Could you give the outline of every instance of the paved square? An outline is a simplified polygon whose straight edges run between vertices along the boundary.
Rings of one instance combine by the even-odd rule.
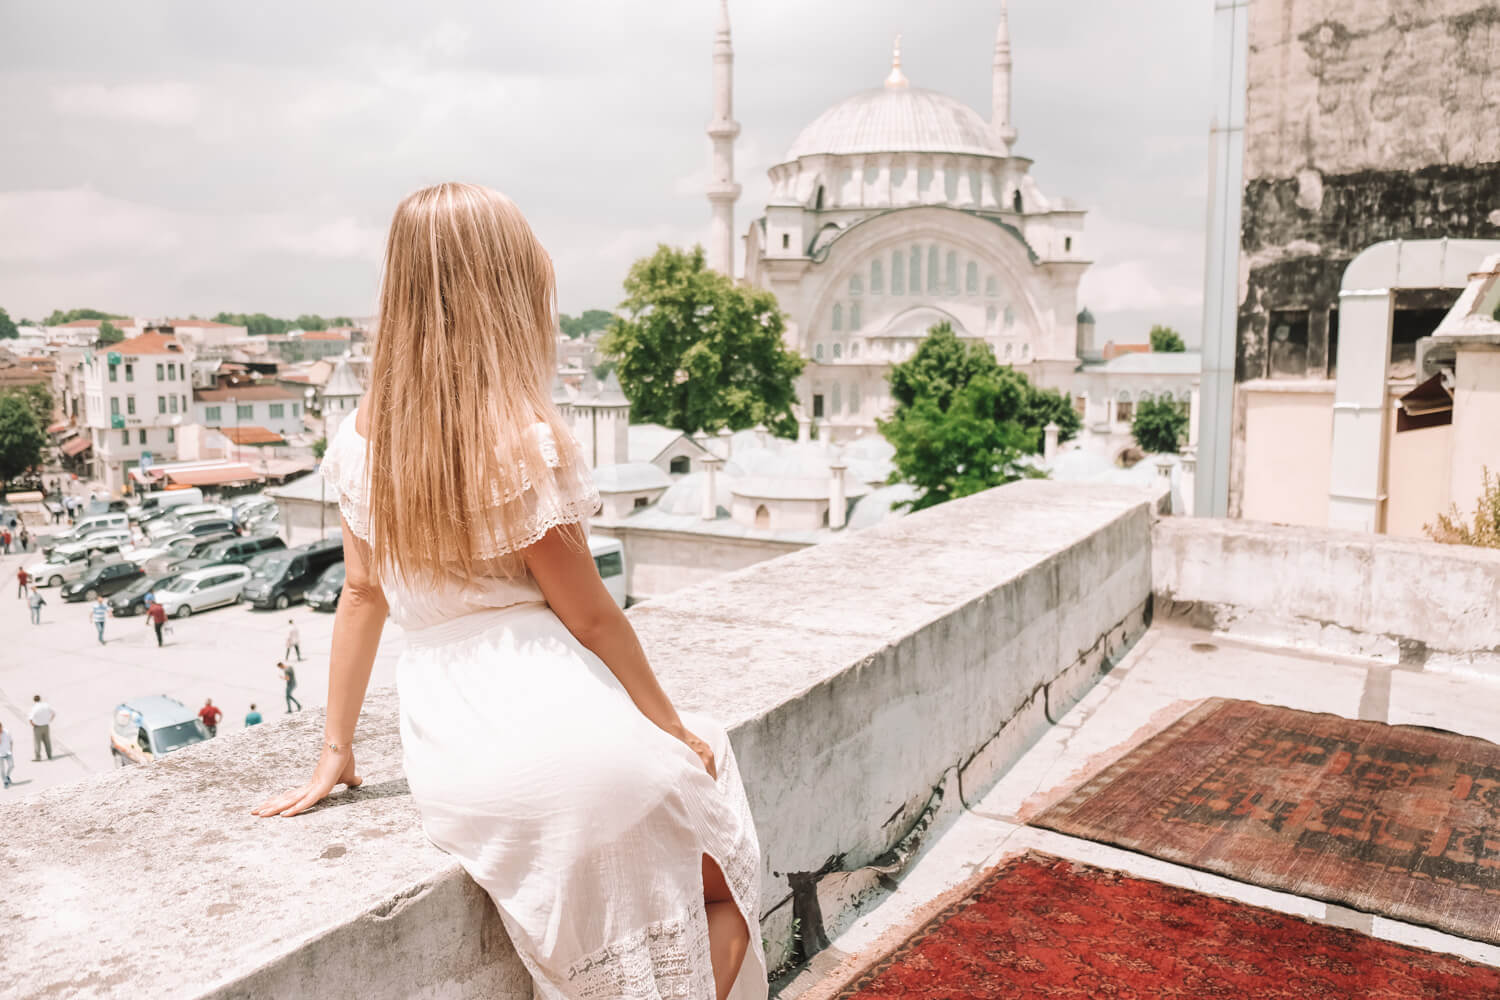
[[[90,617],[90,603],[65,604],[57,588],[43,588],[42,624],[31,626],[25,601],[16,598],[16,568],[37,558],[34,554],[0,556],[0,719],[15,742],[14,786],[1,792],[9,800],[115,766],[109,748],[113,708],[128,697],[166,693],[196,711],[208,697],[224,712],[219,732],[239,730],[252,701],[272,726],[285,714],[284,688],[275,665],[282,656],[290,617],[299,627],[304,662],[296,665],[298,682],[296,694],[306,710],[326,704],[329,653],[335,616],[297,604],[283,612],[255,610],[247,605],[225,607],[170,622],[172,633],[160,649],[143,615],[107,621],[104,647],[98,644]],[[32,735],[26,716],[34,694],[41,694],[59,713],[52,726],[53,761],[32,762]],[[402,644],[400,629],[388,624],[372,675],[371,686],[394,684],[395,662]],[[309,765],[316,759],[318,747],[308,746]]]

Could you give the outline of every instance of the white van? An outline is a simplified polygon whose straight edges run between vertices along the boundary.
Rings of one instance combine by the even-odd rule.
[[[203,503],[202,489],[195,487],[178,489],[155,491],[143,493],[138,504],[127,509],[128,516],[134,520],[154,510],[175,508],[180,506]]]
[[[619,540],[612,538],[591,536],[589,540],[590,550],[601,577],[618,607],[624,608],[627,603],[625,564],[623,546]]]

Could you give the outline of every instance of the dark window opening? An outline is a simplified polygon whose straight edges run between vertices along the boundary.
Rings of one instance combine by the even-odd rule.
[[[685,456],[679,456],[671,459],[669,463],[669,472],[674,475],[687,474],[690,470],[690,459]]]
[[[1391,350],[1388,364],[1392,367],[1400,365],[1415,365],[1416,344],[1419,339],[1430,336],[1449,311],[1445,309],[1406,309],[1396,308],[1394,315]],[[1393,375],[1410,375],[1414,372],[1393,373]]]
[[[1018,190],[1013,193],[1013,208],[1016,213],[1023,213],[1023,201],[1021,193]]]
[[[649,506],[651,502],[649,497],[641,496],[634,498],[633,509],[641,509]]]
[[[1270,376],[1274,378],[1303,377],[1307,372],[1307,364],[1309,313],[1307,309],[1274,311],[1270,314],[1269,363]]]
[[[782,236],[782,249],[789,249],[790,245],[790,235],[783,233]]]
[[[814,209],[820,211],[824,208],[825,191],[824,187],[820,185],[817,190],[816,195]]]
[[[824,414],[824,396],[821,394],[814,394],[812,399],[813,419],[821,418]]]
[[[1337,356],[1339,332],[1339,309],[1334,308],[1329,311],[1328,322],[1327,355],[1327,374],[1329,379],[1336,378],[1337,368]]]
[[[1065,252],[1071,252],[1072,246],[1072,237],[1065,237]]]

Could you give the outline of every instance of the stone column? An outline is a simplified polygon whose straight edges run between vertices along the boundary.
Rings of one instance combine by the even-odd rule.
[[[846,503],[844,478],[847,465],[842,458],[837,458],[830,465],[829,526],[835,530],[842,529],[846,522]]]
[[[805,416],[799,416],[798,421],[798,430],[797,439],[798,443],[805,443],[810,440],[811,426],[812,422],[811,419]]]
[[[726,460],[732,456],[732,433],[727,426],[718,431],[718,437],[723,449],[723,456]]]
[[[818,440],[826,445],[831,443],[831,423],[829,419],[825,417],[817,423],[818,436]]]
[[[703,494],[702,493],[700,515],[703,520],[708,521],[717,519],[717,503],[716,499],[717,469],[722,460],[716,456],[710,455],[700,461],[705,471]]]
[[[1053,462],[1057,455],[1059,444],[1060,426],[1050,421],[1044,428],[1044,460],[1049,464]]]

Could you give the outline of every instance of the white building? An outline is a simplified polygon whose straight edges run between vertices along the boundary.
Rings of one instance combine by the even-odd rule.
[[[196,422],[214,429],[263,428],[283,437],[300,434],[303,429],[302,415],[304,400],[302,391],[278,384],[267,383],[197,390],[192,393]]]
[[[178,428],[192,422],[190,370],[191,356],[173,336],[155,331],[124,340],[103,350],[87,351],[81,362],[82,418],[92,445],[93,474],[115,492],[122,490],[131,469],[139,465],[143,455],[149,454],[151,462],[176,459]]]
[[[321,413],[325,422],[324,434],[330,441],[336,433],[340,422],[347,416],[353,413],[367,389],[351,359],[341,358],[335,361],[327,380],[317,393]],[[362,367],[368,372],[367,358]]]
[[[835,104],[805,127],[770,174],[772,193],[763,215],[750,224],[745,245],[745,281],[773,291],[787,316],[787,344],[810,360],[798,390],[804,412],[829,422],[836,440],[875,430],[875,419],[892,408],[884,375],[890,363],[908,358],[933,324],[946,320],[961,337],[985,340],[1002,363],[1012,364],[1042,385],[1072,390],[1077,364],[1077,286],[1088,265],[1083,239],[1084,211],[1043,193],[1030,174],[1031,160],[1016,154],[1010,111],[1011,59],[1007,18],[1002,4],[992,69],[992,107],[989,119],[952,97],[913,86],[901,69],[899,41],[886,82]],[[714,144],[710,262],[725,256],[717,236],[731,220],[738,187],[733,184],[732,56],[726,14],[715,40],[715,115],[708,131]]]

